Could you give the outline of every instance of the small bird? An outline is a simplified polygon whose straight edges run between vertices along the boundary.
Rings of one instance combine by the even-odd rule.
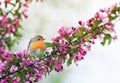
[[[30,54],[35,55],[42,55],[45,50],[45,44],[44,40],[45,40],[41,35],[37,35],[31,39],[28,45],[28,48],[27,48],[30,53]]]

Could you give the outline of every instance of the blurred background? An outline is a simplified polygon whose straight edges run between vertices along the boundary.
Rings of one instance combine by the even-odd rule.
[[[42,2],[33,2],[30,6],[28,13],[29,17],[28,19],[23,21],[22,26],[23,24],[23,30],[21,31],[23,36],[19,42],[19,45],[17,42],[16,44],[13,51],[20,51],[26,49],[28,44],[29,40],[37,34],[43,35],[46,40],[46,41],[50,41],[51,38],[57,36],[57,32],[60,27],[64,25],[67,26],[78,26],[78,21],[81,20],[85,21],[94,16],[95,13],[101,8],[108,7],[116,3],[116,2],[120,2],[120,0],[45,0]],[[74,64],[68,67],[65,67],[63,72],[58,72],[60,73],[55,72],[51,72],[50,75],[45,78],[44,76],[43,80],[39,82],[42,83],[120,83],[120,50],[119,52],[120,46],[120,22],[117,22],[115,28],[118,36],[118,40],[114,42],[113,42],[109,45],[105,45],[104,47],[101,45],[99,40],[96,40],[96,44],[92,46],[92,50],[86,55],[84,60],[78,63],[78,67]]]

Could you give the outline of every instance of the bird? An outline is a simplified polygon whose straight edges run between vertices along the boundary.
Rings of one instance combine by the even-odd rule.
[[[27,50],[29,51],[31,55],[42,55],[44,52],[46,47],[45,44],[44,40],[45,40],[41,35],[37,35],[33,37],[29,42]]]

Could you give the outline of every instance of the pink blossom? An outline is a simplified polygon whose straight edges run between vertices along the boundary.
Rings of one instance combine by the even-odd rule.
[[[0,52],[4,52],[5,51],[4,47],[1,47],[0,45]]]
[[[19,58],[26,56],[29,56],[30,54],[30,52],[28,50],[24,50],[20,52],[16,52],[15,55],[18,59]]]
[[[93,18],[92,18],[87,21],[87,25],[91,27],[93,26],[93,22],[91,22],[95,19]]]
[[[81,55],[86,55],[86,51],[82,48],[79,48],[78,51]]]
[[[30,81],[26,81],[25,83],[32,83]]]
[[[58,32],[61,37],[65,37],[68,36],[68,28],[67,28],[63,26],[58,30]]]
[[[115,32],[114,28],[114,24],[110,22],[109,22],[105,24],[108,28],[110,32]]]
[[[62,52],[67,50],[69,46],[68,47],[68,43],[65,41],[64,37],[63,39],[59,40],[58,44],[59,46],[59,51]]]
[[[83,59],[83,55],[82,57],[78,52],[78,54],[74,54],[72,55],[75,62],[77,61],[81,61],[79,60]]]
[[[28,18],[28,17],[27,13],[26,15],[27,9],[26,9],[22,11],[22,15],[26,18]]]
[[[9,34],[11,34],[15,32],[15,26],[13,25],[9,28],[8,33]]]
[[[20,83],[20,79],[18,77],[14,77],[13,79],[13,83]]]
[[[91,34],[91,36],[95,39],[97,39],[97,35],[95,34]]]
[[[83,37],[81,38],[82,42],[86,42],[86,41],[85,37]]]
[[[1,22],[0,20],[0,25],[4,27],[5,29],[8,25],[8,19],[6,15],[3,15],[2,18]]]
[[[34,77],[30,77],[29,80],[33,82],[35,79]]]
[[[71,33],[72,36],[78,32],[79,32],[79,28],[72,27],[68,30],[70,30],[69,33]]]
[[[8,83],[8,81],[6,80],[1,80],[0,83]]]
[[[44,74],[39,73],[41,74],[37,74],[36,77],[37,77],[36,81],[41,80],[42,80],[42,75]]]
[[[63,62],[63,61],[58,59],[56,61],[55,59],[55,64],[54,65],[55,71],[60,72],[58,71],[63,71],[63,64],[62,66]]]
[[[12,1],[10,0],[5,0],[5,3],[10,3]]]
[[[28,74],[24,77],[27,79],[31,76]]]
[[[6,69],[7,61],[2,62],[0,59],[0,72],[4,71]]]
[[[55,38],[50,39],[55,42],[59,42],[60,37],[59,39],[59,37],[55,37]]]
[[[87,51],[91,51],[91,45],[87,45],[86,48]]]
[[[24,56],[29,56],[30,54],[31,53],[27,50],[24,50],[23,53]]]
[[[4,52],[2,55],[2,59],[4,60],[8,60],[8,61],[12,62],[12,59],[13,53],[8,52]]]
[[[13,24],[15,27],[16,29],[18,27],[19,21],[18,17],[17,17],[15,18],[14,19],[14,23]]]
[[[13,65],[12,65],[10,69],[10,72],[14,72],[18,70],[18,67],[17,67]]]
[[[28,8],[29,6],[28,7],[28,2],[26,2],[25,4],[24,2],[24,7]]]
[[[113,40],[117,40],[118,38],[116,34],[113,38]]]
[[[29,65],[30,65],[30,58],[27,59],[23,58],[22,58],[22,62],[20,64],[21,66],[26,67]]]
[[[85,27],[85,22],[79,21],[78,22],[80,26],[81,27]]]

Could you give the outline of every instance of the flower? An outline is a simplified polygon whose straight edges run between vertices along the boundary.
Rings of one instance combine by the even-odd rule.
[[[10,3],[12,1],[10,0],[5,0],[5,3]]]
[[[34,77],[30,77],[29,80],[33,82],[35,79]]]
[[[5,29],[8,25],[8,19],[6,15],[3,15],[2,18],[1,22],[0,20],[0,25],[4,27]]]
[[[27,9],[25,9],[22,11],[22,15],[26,18],[28,18],[28,15],[26,13]]]
[[[20,65],[26,68],[26,67],[30,65],[30,58],[27,59],[23,58],[22,57],[22,62],[20,62]]]
[[[118,38],[116,34],[113,38],[113,40],[117,40]]]
[[[67,28],[64,26],[62,26],[58,31],[58,32],[61,37],[65,37],[69,35],[68,32],[68,28]]]
[[[18,27],[19,21],[18,17],[15,17],[13,23],[13,24],[15,27],[16,29]]]
[[[58,71],[63,71],[63,64],[62,66],[63,62],[64,61],[57,59],[55,61],[54,67],[55,71],[60,72]]]
[[[63,37],[61,40],[60,39],[58,43],[59,47],[59,51],[62,52],[67,50],[69,46],[68,45],[68,41],[67,43]]]
[[[12,58],[13,54],[14,53],[8,52],[7,51],[3,53],[2,56],[2,60],[7,60],[11,62],[12,62]]]
[[[12,65],[10,69],[10,72],[14,72],[18,70],[18,67],[17,67],[13,65]]]
[[[83,59],[83,55],[82,57],[80,53],[77,54],[72,54],[74,62],[75,61],[76,62],[77,61],[81,61],[79,60]]]
[[[13,83],[20,83],[20,79],[18,77],[14,77],[13,79]]]
[[[7,61],[2,62],[0,59],[0,72],[4,71],[6,69]]]
[[[82,48],[79,48],[78,51],[81,55],[86,55],[86,51]]]
[[[17,58],[21,58],[25,56],[29,56],[30,54],[31,53],[27,50],[22,50],[24,51],[14,53]]]

